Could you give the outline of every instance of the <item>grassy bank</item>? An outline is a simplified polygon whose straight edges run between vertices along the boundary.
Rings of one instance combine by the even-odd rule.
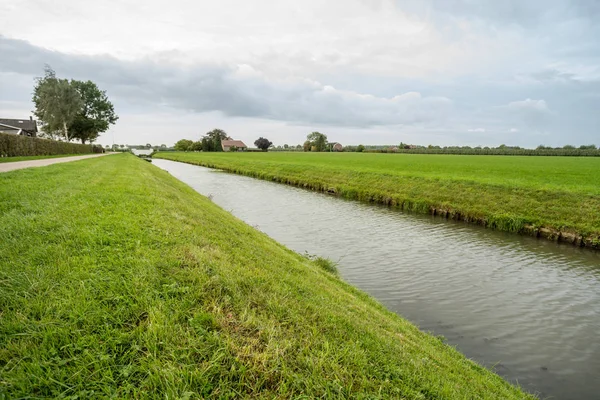
[[[0,174],[0,398],[66,397],[239,398],[327,398],[512,399],[528,397],[496,375],[470,361],[437,338],[424,333],[311,261],[289,250],[235,218],[165,172],[130,155],[119,155]]]
[[[156,157],[223,169],[228,171],[331,193],[350,198],[396,206],[406,210],[440,215],[459,220],[463,220],[502,230],[530,234],[592,247],[600,247],[600,158],[470,156],[339,153],[158,153]]]
[[[36,160],[41,159],[58,158],[74,156],[82,155],[80,154],[65,154],[63,155],[57,155],[35,156],[30,156],[8,157],[0,157],[0,163],[23,161]]]

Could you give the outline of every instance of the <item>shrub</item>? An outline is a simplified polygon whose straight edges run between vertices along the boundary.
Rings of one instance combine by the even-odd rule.
[[[101,147],[97,146],[100,150],[93,149],[92,145],[86,145],[74,143],[56,141],[52,140],[11,134],[6,134],[0,133],[0,157],[28,156],[49,155],[72,154],[88,154],[94,152],[102,152]]]

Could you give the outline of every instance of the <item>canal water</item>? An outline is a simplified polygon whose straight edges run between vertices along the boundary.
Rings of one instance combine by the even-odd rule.
[[[341,278],[372,295],[390,309],[418,325],[423,330],[446,337],[448,343],[456,347],[467,356],[491,368],[504,377],[543,398],[562,399],[600,399],[600,253],[529,237],[495,231],[434,217],[403,213],[395,209],[345,200],[284,185],[176,162],[154,159],[154,164],[170,173],[239,218],[297,252],[322,256],[337,261]]]

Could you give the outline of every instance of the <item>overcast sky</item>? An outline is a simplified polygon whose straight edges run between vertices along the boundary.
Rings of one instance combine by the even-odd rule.
[[[250,0],[166,0],[107,0],[92,2],[76,0],[1,0],[0,5],[0,118],[28,118],[33,107],[30,101],[34,77],[42,75],[45,63],[51,65],[60,77],[93,80],[112,100],[121,120],[99,139],[104,144],[118,143],[171,144],[181,138],[195,139],[216,126],[251,145],[258,136],[266,136],[276,144],[300,144],[315,129],[344,144],[381,144],[498,145],[503,143],[524,146],[600,143],[600,1],[594,0],[342,0]]]

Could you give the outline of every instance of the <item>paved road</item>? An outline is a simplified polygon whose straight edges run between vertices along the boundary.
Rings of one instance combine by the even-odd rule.
[[[20,169],[35,167],[41,167],[50,165],[60,163],[75,161],[90,158],[94,158],[111,154],[113,153],[105,153],[103,154],[94,154],[79,156],[64,157],[58,158],[42,159],[23,161],[12,162],[4,163],[0,163],[0,173]]]

